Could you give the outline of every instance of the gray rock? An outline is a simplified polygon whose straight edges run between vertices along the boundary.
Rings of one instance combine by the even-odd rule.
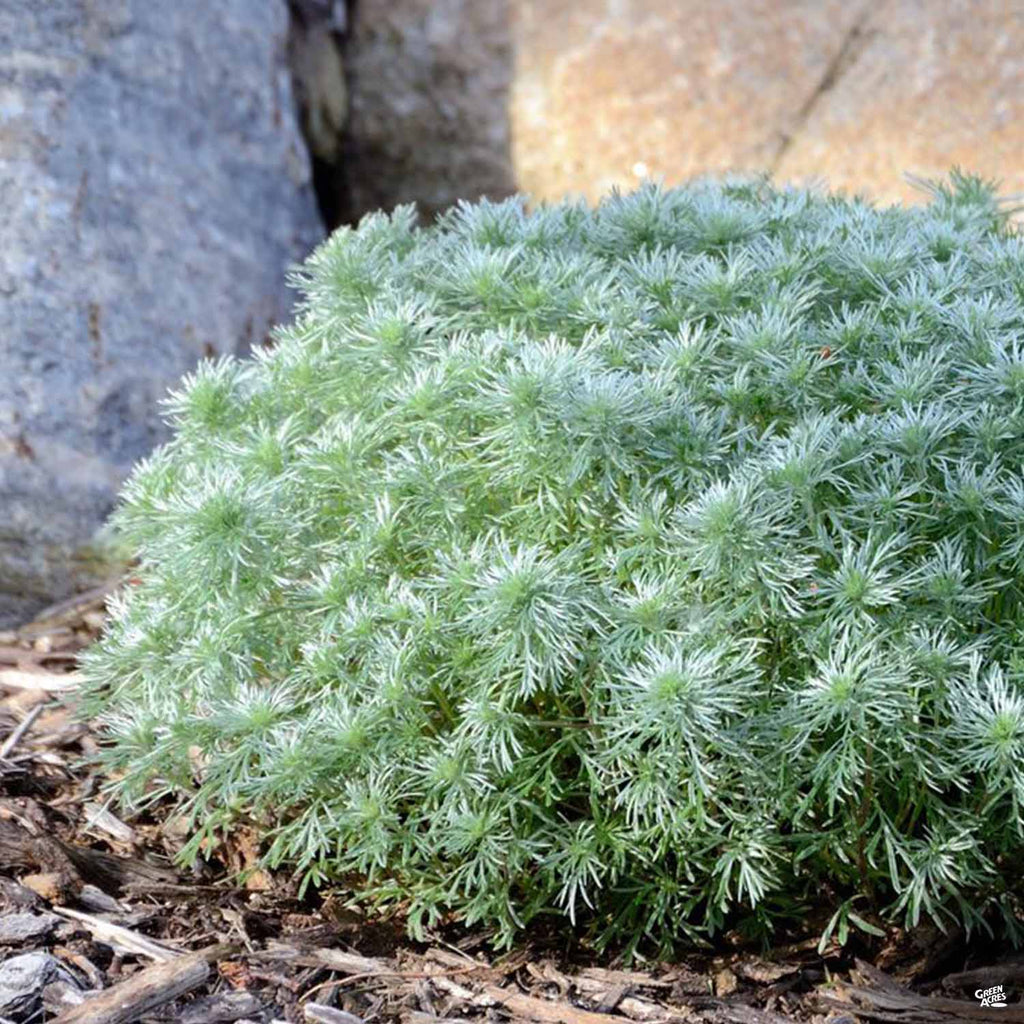
[[[513,49],[508,0],[471,3],[466,0],[360,0],[350,8],[345,68],[351,84],[344,161],[353,218],[375,209],[415,200],[426,215],[442,210],[461,198],[503,198],[515,190],[507,109],[512,78]]]
[[[0,944],[11,945],[47,935],[51,931],[63,920],[54,914],[37,914],[29,912],[19,912],[0,916]]]
[[[43,989],[57,981],[77,987],[74,979],[54,956],[43,953],[27,953],[4,960],[0,965],[0,1016],[23,1021],[31,1020],[39,1013],[43,1000]]]
[[[283,281],[287,266],[304,255],[322,234],[310,185],[309,158],[297,129],[285,54],[289,18],[286,0],[152,3],[147,0],[5,0],[0,13],[0,349],[0,627],[24,621],[38,608],[108,576],[111,568],[92,542],[130,465],[168,436],[157,405],[167,388],[204,356],[243,351],[263,341],[271,324],[288,317],[291,299]]]

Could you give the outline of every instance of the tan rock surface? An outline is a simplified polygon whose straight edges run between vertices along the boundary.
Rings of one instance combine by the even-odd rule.
[[[906,170],[925,177],[943,176],[953,164],[1002,180],[1004,192],[1024,191],[1024,4],[1018,0],[902,0],[876,6],[864,21],[859,43],[834,87],[823,91],[777,163],[777,177],[791,180],[812,173],[824,176],[832,186],[865,191],[890,199],[921,198],[901,177]]]
[[[940,176],[955,164],[1003,180],[1005,191],[1024,191],[1024,0],[517,0],[359,0],[350,50],[354,62],[350,168],[359,211],[421,196],[428,210],[441,208],[461,196],[505,195],[513,186],[549,200],[573,193],[595,199],[615,185],[630,188],[645,176],[663,176],[670,184],[704,173],[772,171],[781,182],[817,178],[885,200],[921,198],[902,175]]]
[[[676,182],[702,173],[768,168],[783,147],[790,124],[813,97],[861,16],[856,6],[837,0],[694,0],[637,0],[631,3],[530,0],[517,6],[515,72],[511,94],[512,154],[520,186],[537,197],[551,198],[576,190],[594,200],[614,186],[629,188],[648,175]]]
[[[516,59],[511,97],[512,155],[519,185],[541,198],[579,190],[593,200],[614,185],[629,187],[646,174],[677,182],[700,173],[770,170],[779,181],[826,179],[830,185],[888,200],[922,198],[902,175],[941,176],[954,164],[1001,180],[1009,192],[1024,190],[1024,4],[1019,0],[871,0],[859,3],[806,0],[637,0],[615,3],[536,0],[518,5],[514,35]]]

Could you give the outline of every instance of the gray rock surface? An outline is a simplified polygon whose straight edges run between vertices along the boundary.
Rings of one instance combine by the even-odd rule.
[[[446,208],[459,199],[502,198],[515,191],[507,102],[513,75],[513,53],[508,0],[361,0],[352,7],[347,31],[346,68],[350,83],[345,169],[350,195],[350,217],[414,200],[427,215]]]
[[[0,944],[7,945],[12,945],[48,935],[63,920],[56,915],[46,913],[40,914],[29,912],[10,913],[0,916]]]
[[[46,987],[58,981],[70,986],[77,986],[75,980],[55,957],[45,953],[33,952],[8,958],[0,963],[0,1018],[24,1021],[39,1019]]]
[[[135,0],[5,0],[0,10],[0,336],[0,627],[22,621],[38,608],[91,583],[108,572],[89,544],[112,506],[118,486],[133,462],[166,436],[157,405],[167,388],[204,356],[243,351],[264,341],[269,326],[290,314],[284,271],[320,238],[321,229],[310,184],[309,159],[297,128],[286,60],[288,9],[285,0],[177,0],[169,5]]]

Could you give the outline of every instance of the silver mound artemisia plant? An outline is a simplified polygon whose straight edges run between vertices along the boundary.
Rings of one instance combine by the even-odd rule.
[[[424,229],[408,207],[335,232],[292,277],[303,298],[271,348],[204,363],[165,400],[174,438],[133,470],[110,526],[138,554],[140,584],[113,600],[108,632],[84,657],[85,711],[101,720],[112,792],[131,807],[174,795],[195,825],[184,858],[242,821],[265,830],[265,865],[296,871],[305,885],[347,881],[369,905],[402,905],[414,934],[449,916],[486,925],[506,944],[539,916],[562,915],[599,944],[671,946],[738,925],[763,932],[828,900],[833,930],[925,919],[1019,936],[1024,834],[1024,244],[989,184],[956,171],[921,208],[877,208],[861,200],[744,181],[644,188],[600,203],[526,207],[520,199],[459,205]]]

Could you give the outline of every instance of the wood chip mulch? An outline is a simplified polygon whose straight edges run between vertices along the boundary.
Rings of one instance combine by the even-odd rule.
[[[105,595],[122,581],[54,606],[22,629],[0,632],[0,1024],[130,1024],[137,1021],[182,1024],[308,1022],[327,1024],[498,1024],[529,1021],[544,1024],[850,1024],[867,1021],[931,1024],[1024,1021],[1024,956],[931,931],[897,932],[854,949],[816,948],[820,927],[767,952],[735,942],[669,963],[643,961],[627,970],[615,957],[600,958],[563,936],[531,936],[521,948],[497,955],[483,936],[452,927],[426,944],[409,941],[400,921],[365,920],[343,906],[344,895],[327,892],[299,899],[293,880],[249,870],[244,886],[234,882],[258,857],[260,836],[243,831],[211,851],[209,860],[189,872],[172,861],[185,836],[184,823],[169,809],[122,821],[104,801],[103,779],[80,763],[98,742],[59,698],[74,695],[76,654],[103,629]],[[974,993],[1003,985],[1007,1006],[983,1006]]]

